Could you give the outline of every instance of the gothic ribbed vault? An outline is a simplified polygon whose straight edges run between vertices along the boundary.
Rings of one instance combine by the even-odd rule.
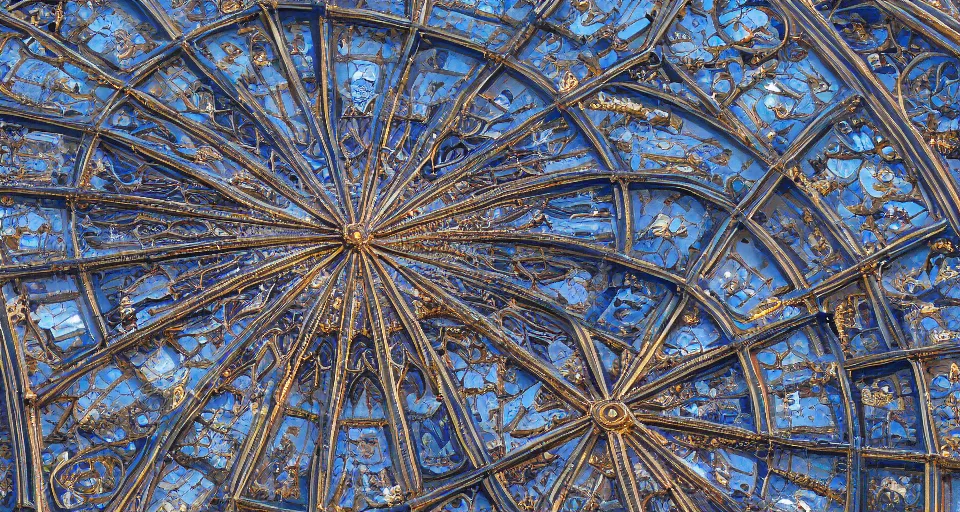
[[[0,288],[7,313],[0,320],[0,510],[181,512],[414,510],[459,512],[960,511],[960,59],[960,3],[950,0],[92,0],[0,0]]]

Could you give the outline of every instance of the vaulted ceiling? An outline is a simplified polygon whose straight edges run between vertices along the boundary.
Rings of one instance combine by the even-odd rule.
[[[877,511],[960,510],[960,10],[953,0],[315,0],[1,0],[0,21],[0,288],[7,311],[0,322],[0,510],[181,512],[421,510],[458,512]]]

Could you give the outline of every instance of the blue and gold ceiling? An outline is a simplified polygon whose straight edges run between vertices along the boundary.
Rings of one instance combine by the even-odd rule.
[[[960,511],[960,15],[957,0],[1,0],[0,10],[0,289],[7,314],[0,317],[0,511],[263,512],[399,510],[461,512]]]

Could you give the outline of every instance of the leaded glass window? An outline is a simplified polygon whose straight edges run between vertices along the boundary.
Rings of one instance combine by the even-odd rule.
[[[960,511],[960,2],[948,0],[0,0],[0,292],[7,313],[0,318],[0,510],[182,512],[413,510],[445,512]]]

